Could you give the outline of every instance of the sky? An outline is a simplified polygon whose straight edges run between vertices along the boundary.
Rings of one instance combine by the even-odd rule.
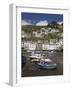
[[[45,26],[52,22],[53,21],[59,22],[63,22],[63,15],[61,14],[50,14],[46,13],[48,14],[43,13],[45,14],[41,13],[27,13],[23,12],[22,11],[21,16],[22,25],[34,25],[41,26]]]

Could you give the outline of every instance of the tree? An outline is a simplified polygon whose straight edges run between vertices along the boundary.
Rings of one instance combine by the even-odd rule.
[[[51,27],[53,28],[57,28],[58,25],[56,21],[52,21],[50,24]]]

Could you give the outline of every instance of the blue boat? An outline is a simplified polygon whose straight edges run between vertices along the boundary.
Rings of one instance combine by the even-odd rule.
[[[57,68],[57,64],[56,64],[51,61],[52,62],[47,62],[43,61],[36,64],[38,65],[40,69],[50,69],[48,70],[52,69],[56,69]]]

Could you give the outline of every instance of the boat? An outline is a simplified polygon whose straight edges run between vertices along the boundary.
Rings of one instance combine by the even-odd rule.
[[[34,62],[36,64],[40,62],[40,59],[32,59],[31,62]]]
[[[36,64],[38,65],[40,69],[50,69],[48,70],[52,69],[56,69],[57,68],[57,64],[52,61],[53,60],[47,59],[45,61],[41,61],[38,63]]]
[[[40,59],[41,58],[41,54],[36,53],[32,52],[30,56],[29,57],[29,58],[34,59]]]
[[[49,55],[50,54],[56,53],[56,51],[48,51]]]
[[[40,55],[39,57],[37,54],[35,55],[28,56],[31,58],[34,59],[40,59]]]

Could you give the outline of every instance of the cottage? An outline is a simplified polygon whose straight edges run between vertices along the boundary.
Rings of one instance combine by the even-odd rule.
[[[63,45],[59,42],[59,43],[55,43],[55,44],[48,44],[48,43],[44,43],[45,44],[37,45],[37,43],[31,43],[31,42],[24,42],[24,44],[22,44],[22,47],[24,47],[26,50],[36,50],[37,49],[37,50],[40,50],[41,49],[41,50],[58,50]],[[39,46],[39,47],[38,46]],[[38,49],[39,48],[39,49]]]
[[[48,33],[52,33],[59,32],[59,29],[50,29]]]
[[[58,44],[43,44],[43,50],[55,50],[59,49],[60,45]]]
[[[35,43],[31,43],[30,45],[29,43],[29,50],[35,50],[36,48],[36,44]]]
[[[48,29],[44,28],[41,28],[41,33],[46,35],[47,33],[48,35]]]
[[[38,31],[37,32],[33,32],[34,36],[37,37],[42,37],[42,32]]]

